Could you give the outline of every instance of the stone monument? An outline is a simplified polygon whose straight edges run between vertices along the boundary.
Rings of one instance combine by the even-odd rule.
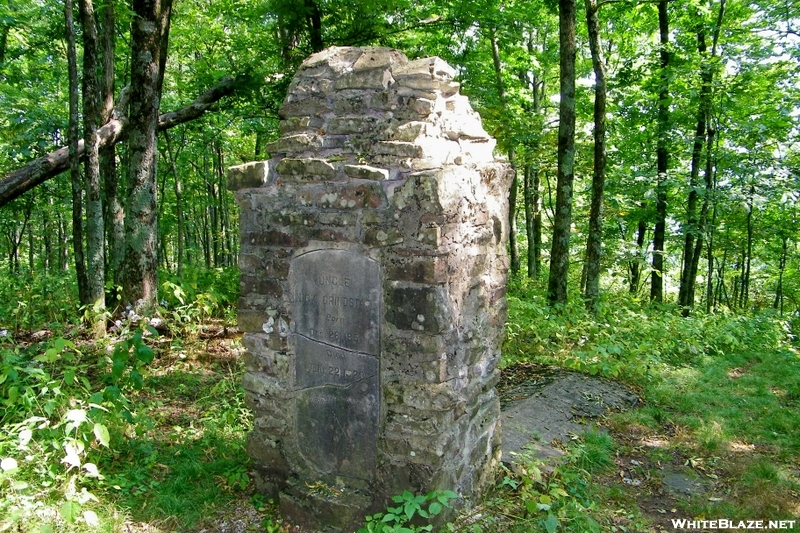
[[[410,61],[400,51],[383,48],[330,48],[308,58],[296,73],[280,112],[282,137],[266,148],[273,158],[229,169],[229,183],[241,208],[241,295],[238,324],[244,335],[246,374],[242,383],[255,418],[247,449],[253,459],[258,491],[279,499],[283,514],[293,522],[320,531],[353,531],[366,514],[382,510],[396,493],[454,490],[468,503],[489,484],[500,454],[499,402],[494,389],[506,315],[507,201],[511,169],[493,159],[494,142],[454,80],[455,70],[437,57]]]

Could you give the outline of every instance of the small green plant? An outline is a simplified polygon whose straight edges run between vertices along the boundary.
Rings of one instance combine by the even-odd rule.
[[[264,533],[281,533],[281,526],[280,522],[276,522],[274,518],[270,516],[265,517],[261,524],[264,529]]]
[[[434,491],[424,495],[415,495],[407,490],[400,495],[396,495],[391,499],[399,505],[392,507],[388,507],[386,513],[378,513],[371,516],[367,516],[365,526],[359,529],[358,533],[413,533],[427,531],[433,531],[433,525],[429,523],[423,526],[413,524],[414,519],[421,519],[428,520],[440,514],[445,508],[449,508],[451,500],[458,498],[457,494],[451,491]]]

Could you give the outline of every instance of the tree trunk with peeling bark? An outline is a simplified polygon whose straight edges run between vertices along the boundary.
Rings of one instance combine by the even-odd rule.
[[[137,310],[148,311],[156,306],[158,284],[156,178],[157,154],[157,132],[160,100],[171,10],[171,0],[134,0],[132,4],[134,16],[131,27],[131,85],[128,145],[130,156],[129,192],[126,202],[125,233],[126,237],[124,262],[122,271],[123,303],[130,304]]]

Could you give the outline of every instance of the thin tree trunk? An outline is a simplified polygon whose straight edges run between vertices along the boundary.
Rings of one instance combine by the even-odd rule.
[[[699,230],[692,256],[692,261],[690,267],[689,276],[692,281],[690,285],[690,289],[687,298],[689,302],[694,302],[695,298],[695,293],[696,281],[700,257],[703,249],[705,236],[710,232],[708,225],[708,213],[712,195],[713,195],[714,177],[715,168],[713,148],[715,132],[711,123],[711,117],[709,116],[707,122],[706,146],[705,185],[705,192],[699,218],[698,228]]]
[[[42,210],[43,244],[44,248],[43,257],[43,262],[42,266],[45,273],[50,273],[54,268],[55,263],[53,255],[52,230],[50,218],[48,212],[52,205],[52,198],[48,198],[48,201]]]
[[[133,0],[133,19],[131,29],[131,83],[129,147],[130,153],[130,190],[126,203],[125,233],[126,239],[123,272],[123,300],[138,309],[149,310],[156,307],[158,286],[157,265],[158,242],[156,191],[157,139],[160,98],[168,37],[172,0]]]
[[[527,257],[528,277],[534,279],[539,277],[541,270],[541,235],[542,227],[540,188],[540,172],[538,160],[534,164],[525,164],[523,189],[526,220],[527,249]],[[532,93],[533,101],[531,112],[536,116],[540,115],[542,107],[541,103],[545,90],[545,80],[540,80],[536,74],[532,73],[529,82],[529,87]],[[533,31],[528,36],[527,48],[532,57],[535,52]],[[540,141],[537,136],[531,150],[538,159],[538,153],[540,149]],[[526,72],[524,79],[528,80]]]
[[[35,257],[35,246],[34,242],[35,240],[34,235],[33,228],[29,228],[27,233],[28,241],[28,260],[29,270],[28,274],[31,278],[35,270],[35,263],[34,265]]]
[[[727,248],[723,252],[723,259],[718,263],[717,270],[717,279],[718,277],[717,289],[715,298],[715,302],[721,302],[724,297],[725,304],[730,310],[731,306],[731,303],[729,299],[725,283],[725,268],[727,261]]]
[[[19,264],[18,251],[19,247],[18,236],[18,231],[15,225],[7,235],[10,244],[9,261],[9,272],[12,276],[19,273]]]
[[[636,245],[637,255],[635,260],[630,262],[629,270],[630,272],[629,289],[629,293],[634,294],[638,292],[641,279],[641,260],[643,253],[647,230],[647,225],[645,220],[642,217],[637,224],[637,232]],[[644,209],[646,205],[642,204],[642,208]]]
[[[322,34],[322,13],[316,0],[303,0],[307,11],[307,22],[310,34],[310,43],[313,52],[318,52],[324,49],[325,47]]]
[[[58,248],[57,253],[58,255],[57,268],[63,271],[68,269],[68,249],[66,225],[64,221],[60,210],[56,211],[58,226]]]
[[[787,261],[788,241],[788,237],[783,235],[782,242],[782,249],[779,261],[779,275],[773,308],[778,310],[782,317],[784,310],[783,279]]]
[[[210,224],[210,210],[208,205],[204,206],[203,227],[203,245],[205,264],[205,268],[210,269],[212,265],[211,244],[211,232],[209,228]]]
[[[687,221],[684,238],[684,258],[679,291],[679,304],[683,309],[683,314],[687,316],[694,304],[697,267],[699,259],[696,255],[702,250],[702,223],[697,213],[698,192],[697,191],[703,146],[706,138],[713,139],[713,131],[710,124],[711,118],[713,64],[706,56],[707,50],[705,31],[702,25],[697,35],[699,54],[701,58],[701,84],[698,108],[696,132],[694,137],[690,171],[690,190],[687,201]],[[725,0],[721,0],[716,25],[712,32],[712,41],[711,60],[716,56],[717,44],[725,9]],[[710,194],[710,175],[706,176],[706,196]],[[711,150],[709,145],[708,151],[710,156]]]
[[[683,309],[683,314],[688,315],[689,311],[694,304],[694,287],[696,276],[692,276],[692,266],[696,264],[694,255],[695,245],[695,239],[701,239],[697,213],[698,189],[698,181],[701,158],[707,126],[711,96],[710,75],[707,71],[708,67],[703,65],[702,83],[696,128],[693,145],[690,170],[689,193],[687,201],[687,220],[684,230],[684,250],[679,292],[679,304]],[[704,30],[698,33],[698,50],[703,57],[707,51]]]
[[[538,278],[541,266],[541,215],[539,203],[539,177],[538,170],[532,165],[526,165],[524,169],[524,184],[526,231],[528,245],[527,262],[527,267],[528,277],[534,279]]]
[[[83,104],[84,148],[85,152],[84,169],[86,188],[86,241],[87,263],[87,299],[85,303],[92,311],[89,316],[91,329],[96,338],[105,334],[105,318],[102,314],[105,308],[105,265],[103,208],[101,190],[98,126],[101,121],[101,109],[99,103],[98,64],[98,36],[94,10],[91,0],[80,0],[80,9],[83,25]]]
[[[512,147],[508,149],[508,157],[514,173],[508,196],[509,202],[508,219],[509,217],[509,240],[511,271],[514,275],[518,273],[521,265],[517,235],[517,209],[516,209],[518,189],[519,185],[517,176],[515,156],[515,149]],[[507,105],[507,99],[505,89],[505,85],[502,78],[502,66],[496,34],[496,30],[493,26],[489,32],[491,49],[495,76],[495,82],[498,93],[499,100],[504,112]]]
[[[161,179],[156,179],[157,188],[156,199],[156,208],[157,214],[156,227],[158,228],[157,243],[158,241],[157,262],[158,266],[166,270],[170,270],[166,245],[166,241],[168,236],[165,228],[158,222],[164,218],[164,206],[166,198],[165,192],[166,190],[166,176]]]
[[[596,310],[599,300],[600,261],[602,250],[603,199],[606,170],[606,125],[606,71],[599,32],[600,32],[597,0],[585,0],[587,23],[592,61],[595,77],[594,122],[594,162],[589,227],[586,251],[586,282],[584,295],[588,309]]]
[[[741,308],[746,309],[749,303],[749,292],[751,271],[751,267],[753,240],[753,206],[754,186],[751,186],[749,191],[747,221],[746,225],[747,229],[746,251],[744,255],[741,294]]]
[[[658,101],[657,132],[657,174],[656,197],[656,219],[653,235],[653,246],[652,269],[650,296],[651,301],[663,302],[663,285],[666,224],[667,208],[667,184],[669,160],[669,152],[668,141],[670,116],[669,111],[670,100],[669,93],[669,74],[668,70],[670,65],[668,12],[668,0],[660,0],[658,5],[660,44],[660,84]]]
[[[4,65],[7,45],[7,41],[8,35],[10,31],[11,26],[7,24],[3,24],[0,28],[0,66]]]
[[[575,64],[576,50],[575,37],[576,7],[575,0],[559,0],[560,88],[558,145],[558,170],[556,203],[547,297],[550,304],[566,304],[568,296],[569,247],[574,173],[575,139]]]
[[[121,273],[124,257],[125,236],[124,229],[124,210],[120,200],[119,179],[116,158],[116,143],[107,143],[100,149],[100,171],[105,195],[104,210],[105,231],[106,235],[107,277],[113,279],[115,290],[122,282]],[[103,70],[100,93],[102,99],[101,122],[106,123],[112,119],[114,110],[115,78],[115,15],[113,2],[109,2],[104,5],[103,11],[102,32],[100,38],[100,48],[102,56]]]
[[[708,233],[707,252],[707,272],[706,295],[706,312],[709,313],[715,308],[716,304],[714,300],[713,288],[714,254],[714,241],[716,222],[716,216],[717,210],[716,201],[714,201],[712,209],[711,220]]]
[[[218,180],[220,175],[224,175],[222,150],[219,143],[215,143],[215,157],[212,163],[213,167],[213,171],[210,185],[212,194],[214,239],[214,263],[217,268],[222,266],[224,251],[223,226],[222,200],[221,199],[224,188],[219,186]]]
[[[183,273],[184,251],[184,242],[185,238],[184,233],[183,198],[181,178],[178,173],[176,161],[177,154],[173,150],[171,140],[168,132],[165,132],[165,139],[173,176],[176,199],[177,233],[177,273],[178,279],[182,279]]]
[[[79,92],[74,17],[72,0],[65,0],[65,28],[68,52],[69,102],[69,164],[72,188],[72,225],[73,251],[80,304],[85,305],[88,301],[87,276],[83,240],[83,190],[80,172],[80,163],[78,149],[79,130],[78,105]]]
[[[513,171],[513,177],[508,196],[509,208],[509,237],[510,259],[510,266],[512,274],[518,274],[521,267],[521,263],[517,233],[517,200],[519,185],[516,167],[514,160],[515,150],[509,149],[509,161],[512,165]]]

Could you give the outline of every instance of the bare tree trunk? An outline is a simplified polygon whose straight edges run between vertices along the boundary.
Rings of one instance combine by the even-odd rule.
[[[753,238],[753,199],[755,187],[751,185],[749,192],[747,204],[748,211],[746,220],[747,238],[745,245],[745,251],[743,259],[741,291],[740,295],[741,303],[740,307],[745,310],[749,303],[749,292],[751,269]]]
[[[668,70],[670,63],[669,43],[668,0],[660,0],[658,5],[660,44],[660,84],[658,102],[657,132],[657,174],[656,197],[656,219],[653,236],[653,252],[650,297],[651,301],[663,302],[663,286],[667,201],[667,184],[669,156],[668,145],[669,119],[669,75]]]
[[[509,200],[509,208],[508,212],[509,224],[509,236],[510,262],[511,272],[515,274],[519,272],[521,266],[518,241],[517,236],[517,211],[516,206],[517,202],[518,182],[516,169],[515,152],[514,147],[508,149],[509,162],[512,166],[514,173],[508,196]],[[496,30],[493,26],[489,32],[491,49],[495,76],[495,82],[501,106],[505,109],[507,105],[507,100],[504,83],[502,77],[502,67],[498,44],[496,36]]]
[[[31,278],[35,270],[34,257],[35,259],[35,252],[34,243],[35,239],[34,235],[33,228],[29,228],[27,233],[28,241],[28,262],[29,270],[28,274]]]
[[[716,207],[715,205],[712,211],[712,216],[709,234],[706,247],[707,254],[706,285],[706,312],[709,313],[715,308],[713,279],[714,269],[714,227],[716,216]]]
[[[629,269],[630,273],[629,288],[629,293],[634,294],[638,292],[641,279],[641,260],[643,252],[647,230],[647,225],[645,220],[642,217],[637,224],[637,233],[636,244],[637,256],[635,260],[630,263]],[[643,209],[645,206],[643,203],[642,205]]]
[[[159,113],[159,106],[168,38],[172,0],[133,0],[133,17],[131,29],[131,85],[129,146],[131,162],[130,169],[130,190],[126,203],[125,232],[126,236],[125,259],[123,270],[123,300],[138,309],[147,310],[154,308],[157,303],[158,278],[157,273],[157,215],[156,194],[157,132]]]
[[[542,224],[540,191],[541,179],[538,161],[532,164],[526,164],[524,169],[523,188],[526,223],[527,247],[527,257],[528,277],[534,279],[539,277],[541,270],[541,240]],[[541,101],[545,94],[545,81],[539,79],[536,73],[531,73],[529,79],[527,71],[521,75],[526,81],[532,93],[533,99],[532,107],[529,111],[535,116],[540,116],[542,109]],[[534,33],[530,32],[528,37],[527,46],[528,51],[532,56],[535,52],[534,39]],[[541,141],[537,137],[530,150],[536,158],[540,147]]]
[[[68,53],[69,89],[69,164],[72,188],[72,226],[73,250],[79,297],[80,304],[85,305],[88,301],[87,277],[83,241],[83,190],[80,172],[80,163],[78,151],[78,100],[79,92],[74,18],[72,0],[65,0],[65,29],[67,41]]]
[[[706,312],[711,312],[715,306],[713,286],[714,258],[714,240],[716,225],[716,220],[717,208],[716,199],[711,199],[712,203],[712,209],[711,220],[708,229],[707,252],[706,308]],[[716,188],[716,178],[713,178],[712,188]]]
[[[575,37],[576,7],[575,0],[559,0],[560,88],[558,145],[558,169],[556,203],[547,297],[550,304],[566,304],[568,296],[569,247],[574,173],[575,139],[575,66],[576,50]]]
[[[788,241],[788,237],[783,235],[782,242],[782,248],[779,263],[779,275],[773,308],[778,310],[782,317],[784,310],[783,279],[787,261]]]
[[[715,302],[720,302],[724,297],[725,304],[728,308],[732,308],[725,284],[725,269],[727,262],[727,248],[723,252],[723,259],[718,263],[717,270],[718,283],[717,288],[717,294],[715,298]]]
[[[122,282],[121,273],[124,256],[124,210],[120,200],[119,181],[116,159],[116,144],[107,142],[100,150],[100,166],[101,180],[104,186],[104,215],[106,239],[107,277],[113,276],[115,290]],[[100,38],[100,48],[102,56],[103,71],[101,81],[100,94],[102,99],[101,122],[106,123],[113,118],[115,86],[115,15],[113,2],[107,2],[103,9],[102,32]]]
[[[44,248],[43,259],[43,269],[45,273],[49,273],[54,269],[55,261],[54,263],[52,237],[53,233],[50,218],[48,212],[52,205],[52,198],[48,198],[48,202],[42,210],[43,244]]]
[[[524,171],[524,187],[525,203],[526,229],[528,244],[527,264],[528,270],[528,277],[534,279],[538,278],[541,268],[541,214],[539,189],[540,185],[539,170],[532,165],[526,165]]]
[[[690,171],[689,193],[687,201],[687,222],[685,227],[684,258],[679,291],[679,304],[683,309],[683,314],[687,316],[694,304],[694,300],[698,259],[697,255],[702,248],[702,225],[699,220],[697,210],[698,192],[697,192],[702,153],[705,137],[713,138],[713,131],[710,124],[711,116],[713,69],[712,63],[706,58],[707,48],[705,37],[705,30],[701,27],[697,34],[698,50],[702,60],[700,98],[698,106],[697,123],[693,146]],[[717,44],[725,8],[725,0],[721,0],[717,21],[712,33],[712,43],[711,58],[715,58]],[[710,192],[710,180],[708,175],[706,181],[706,197]],[[695,238],[699,245],[694,245]]]
[[[586,252],[586,282],[584,295],[588,309],[596,310],[599,300],[600,261],[602,250],[603,210],[603,200],[606,171],[606,125],[606,69],[601,44],[597,0],[585,0],[587,23],[592,61],[595,77],[594,119],[594,162],[589,227]]]
[[[310,34],[310,43],[313,52],[318,52],[324,49],[324,43],[322,35],[322,13],[316,0],[303,0],[307,9],[307,22]]]
[[[102,315],[105,308],[105,265],[103,208],[101,190],[99,146],[98,128],[101,121],[101,110],[99,104],[98,69],[98,36],[94,10],[91,0],[81,0],[80,9],[83,25],[83,103],[84,147],[85,153],[84,168],[86,191],[87,299],[85,303],[93,311],[90,315],[90,326],[96,338],[105,334],[105,319]]]
[[[57,253],[58,257],[56,265],[59,270],[68,270],[68,249],[66,225],[62,217],[61,210],[56,210],[58,225],[58,246]]]
[[[177,256],[176,260],[177,266],[177,275],[179,279],[182,279],[183,272],[185,231],[184,230],[183,199],[182,185],[176,162],[177,154],[173,149],[169,134],[165,131],[165,136],[166,145],[170,161],[172,173],[174,180],[174,187],[176,198],[177,236]]]
[[[11,26],[7,24],[3,24],[0,28],[0,66],[2,66],[5,61],[5,56],[7,45],[7,40],[8,36]]]
[[[689,276],[692,281],[687,298],[689,302],[694,302],[695,298],[696,279],[699,266],[699,262],[703,247],[705,236],[711,231],[708,227],[708,213],[714,186],[715,159],[713,147],[715,132],[711,123],[711,116],[709,115],[707,122],[706,147],[705,184],[705,192],[700,214],[698,228],[699,230],[692,256],[692,261],[690,267]]]

